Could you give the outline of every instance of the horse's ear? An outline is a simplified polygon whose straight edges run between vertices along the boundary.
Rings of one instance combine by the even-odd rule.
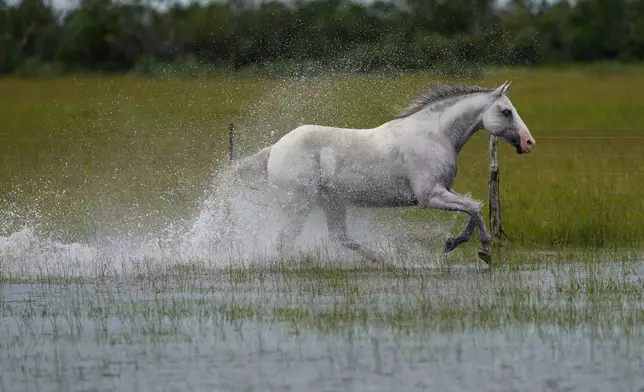
[[[509,91],[511,84],[511,82],[507,81],[506,82],[502,84],[502,85],[495,89],[495,94],[498,96],[505,95]]]
[[[500,86],[496,88],[494,92],[496,94],[494,95],[500,96],[505,93],[506,85],[507,87],[508,83],[507,81]]]

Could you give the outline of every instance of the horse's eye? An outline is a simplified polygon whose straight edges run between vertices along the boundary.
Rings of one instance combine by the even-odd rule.
[[[504,116],[508,117],[513,113],[508,109],[504,109],[502,112]]]

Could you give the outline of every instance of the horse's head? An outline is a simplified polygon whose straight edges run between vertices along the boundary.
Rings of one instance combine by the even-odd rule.
[[[490,133],[500,138],[515,147],[518,154],[526,153],[530,152],[536,143],[530,132],[507,96],[511,83],[506,82],[491,93],[493,101],[486,109],[482,116],[483,128]]]

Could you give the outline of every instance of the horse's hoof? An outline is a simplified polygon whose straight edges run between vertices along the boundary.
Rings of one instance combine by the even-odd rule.
[[[444,248],[445,253],[448,253],[455,249],[457,246],[456,240],[453,238],[448,238],[445,243],[445,250]]]
[[[490,252],[482,249],[479,249],[478,251],[478,255],[480,259],[481,259],[489,265],[491,264],[491,256]]]

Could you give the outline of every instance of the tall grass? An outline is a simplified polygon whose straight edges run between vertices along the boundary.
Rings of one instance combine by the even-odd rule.
[[[354,127],[370,127],[386,122],[436,76],[423,74],[318,76],[299,80],[227,74],[213,77],[141,79],[125,76],[0,80],[0,228],[4,234],[18,229],[27,219],[37,220],[48,233],[67,239],[91,240],[94,236],[126,230],[130,233],[145,232],[194,215],[211,178],[210,174],[225,159],[227,122],[235,121],[239,136],[238,154],[245,154],[274,141],[302,122]],[[628,72],[566,69],[496,69],[479,78],[455,80],[494,87],[508,79],[513,81],[510,97],[538,142],[533,154],[518,157],[509,146],[501,145],[501,183],[504,230],[514,244],[529,247],[618,247],[639,245],[644,235],[644,190],[641,185],[644,172],[644,139],[633,139],[644,135],[644,109],[638,94],[644,89],[644,68],[628,67]],[[478,199],[487,200],[487,176],[486,135],[480,132],[466,145],[459,160],[459,173],[454,188]],[[402,214],[409,220],[444,218],[454,214],[415,208],[382,213]],[[455,231],[467,222],[465,215],[456,219]]]

